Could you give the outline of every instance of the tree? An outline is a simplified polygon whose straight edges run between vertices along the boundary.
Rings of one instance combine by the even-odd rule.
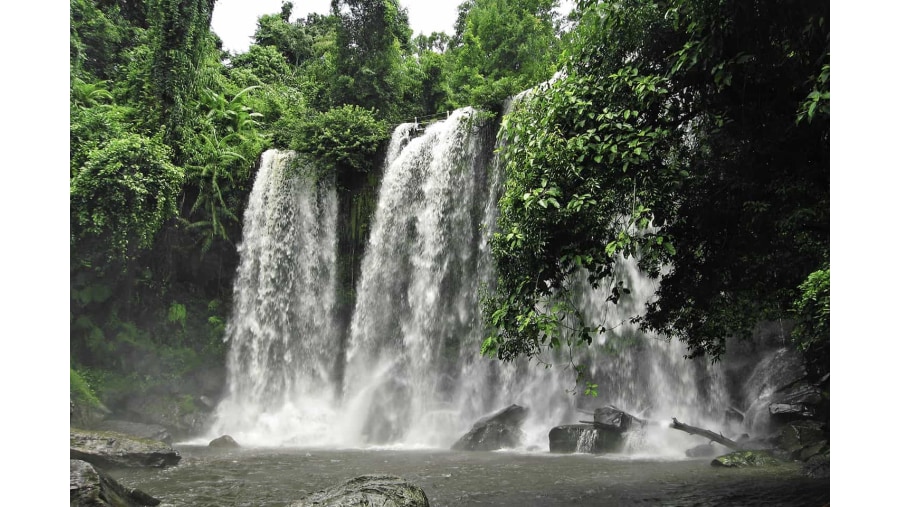
[[[403,51],[409,51],[412,32],[409,26],[406,10],[401,8],[396,0],[332,0],[332,13],[341,20],[337,33],[335,65],[337,80],[333,97],[335,104],[351,104],[379,110],[381,118],[398,119],[402,114],[398,107],[399,94],[395,84],[400,80],[401,56]]]
[[[497,263],[498,289],[484,300],[484,310],[495,331],[484,342],[483,351],[507,359],[520,355],[533,355],[571,340],[589,344],[607,323],[584,321],[570,299],[571,280],[585,270],[594,287],[605,287],[612,303],[628,295],[627,288],[612,277],[623,257],[637,257],[642,271],[661,281],[645,315],[636,316],[643,328],[685,341],[692,356],[721,356],[727,336],[748,336],[758,320],[790,316],[798,285],[828,257],[828,146],[827,77],[829,28],[827,5],[798,1],[711,2],[704,0],[622,0],[598,4],[578,2],[579,21],[562,78],[535,91],[505,122],[503,134],[513,141],[503,153],[508,179],[492,248]]]
[[[156,234],[167,220],[175,216],[177,209],[177,200],[184,174],[182,169],[173,165],[170,160],[170,150],[159,142],[136,134],[125,134],[92,153],[84,165],[71,180],[70,190],[71,208],[71,226],[73,247],[88,246],[92,252],[105,252],[107,259],[128,259],[134,257],[140,249],[150,248]]]
[[[554,74],[559,49],[557,33],[558,24],[554,10],[558,3],[554,0],[474,0],[460,5],[455,35],[450,44],[451,70],[447,79],[454,107],[470,105],[483,105],[497,110],[505,99],[548,79]]]

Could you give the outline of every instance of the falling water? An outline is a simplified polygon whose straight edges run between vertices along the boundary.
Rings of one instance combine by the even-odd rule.
[[[591,417],[582,413],[608,403],[651,422],[641,434],[628,436],[628,453],[679,455],[696,441],[664,426],[672,416],[690,424],[716,426],[719,408],[727,406],[720,372],[704,363],[684,360],[684,347],[640,332],[628,319],[643,311],[643,302],[656,290],[653,282],[640,275],[633,260],[625,260],[612,283],[622,280],[632,293],[616,306],[606,302],[607,291],[593,289],[583,280],[571,286],[586,317],[604,322],[611,330],[570,358],[561,352],[540,358],[550,369],[534,361],[498,362],[478,355],[483,334],[478,288],[490,285],[493,275],[488,239],[493,232],[504,174],[494,152],[497,123],[466,107],[414,137],[416,125],[404,124],[396,129],[389,147],[372,227],[362,264],[344,358],[330,320],[334,286],[334,192],[284,175],[284,162],[275,163],[275,152],[267,152],[247,212],[233,318],[227,330],[232,349],[229,359],[229,395],[219,408],[216,431],[263,444],[429,447],[447,448],[483,415],[515,403],[531,409],[523,427],[526,448],[547,449],[550,428]],[[573,364],[588,364],[588,378],[599,385],[597,398],[575,392]],[[344,361],[344,379],[331,378],[335,359]]]
[[[238,248],[240,263],[234,285],[233,311],[226,330],[226,339],[229,343],[227,395],[217,409],[214,434],[228,433],[247,444],[267,444],[284,441],[286,436],[302,441],[326,434],[334,405],[332,385],[335,357],[333,350],[337,340],[332,311],[335,301],[335,274],[337,197],[333,185],[317,184],[308,166],[290,152],[270,150],[264,153],[244,217],[243,239]]]

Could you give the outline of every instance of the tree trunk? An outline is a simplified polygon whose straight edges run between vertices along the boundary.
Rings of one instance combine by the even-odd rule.
[[[687,425],[680,422],[675,417],[669,427],[692,434],[705,437],[726,447],[739,451],[746,450],[737,443],[721,435],[708,430]]]

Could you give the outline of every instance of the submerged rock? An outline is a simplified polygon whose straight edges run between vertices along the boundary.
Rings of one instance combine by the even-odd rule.
[[[224,448],[239,448],[240,446],[230,435],[224,435],[220,437],[213,440],[208,443],[209,447]]]
[[[590,424],[573,424],[555,427],[549,431],[549,444],[550,452],[559,453],[566,453],[581,452],[598,454],[603,453],[620,452],[624,445],[623,432],[607,429]]]
[[[155,498],[140,490],[126,487],[120,484],[106,474],[89,463],[81,460],[70,459],[70,507],[132,507],[155,506],[160,504],[160,500]]]
[[[765,466],[777,464],[778,460],[772,456],[769,452],[763,451],[737,451],[715,458],[711,463],[712,466],[716,466],[736,468]]]
[[[470,431],[461,437],[451,448],[455,450],[482,451],[491,451],[503,448],[513,448],[521,445],[524,435],[520,428],[521,424],[527,416],[528,410],[523,407],[513,404],[476,422]]]
[[[333,507],[359,507],[368,506],[391,507],[428,507],[429,503],[425,492],[418,486],[406,481],[400,477],[388,475],[363,475],[349,480],[340,485],[317,492],[297,502],[293,502],[290,507],[310,507],[314,506]]]
[[[86,461],[96,466],[112,468],[164,467],[177,464],[181,458],[180,454],[169,445],[160,441],[139,438],[129,435],[108,431],[89,431],[70,429],[70,458]]]

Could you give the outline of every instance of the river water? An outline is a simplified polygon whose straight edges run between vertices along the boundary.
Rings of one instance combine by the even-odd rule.
[[[564,455],[541,452],[461,452],[442,450],[359,449],[337,450],[290,448],[218,449],[201,446],[176,445],[183,458],[178,466],[165,469],[114,470],[111,475],[125,485],[138,488],[162,500],[162,506],[206,506],[281,507],[312,493],[363,474],[384,473],[397,475],[423,488],[432,506],[607,506],[636,505],[687,506],[804,506],[821,507],[829,503],[829,479],[809,479],[801,474],[799,464],[788,463],[765,469],[727,469],[710,466],[710,459],[663,460],[630,456],[575,454]]]

